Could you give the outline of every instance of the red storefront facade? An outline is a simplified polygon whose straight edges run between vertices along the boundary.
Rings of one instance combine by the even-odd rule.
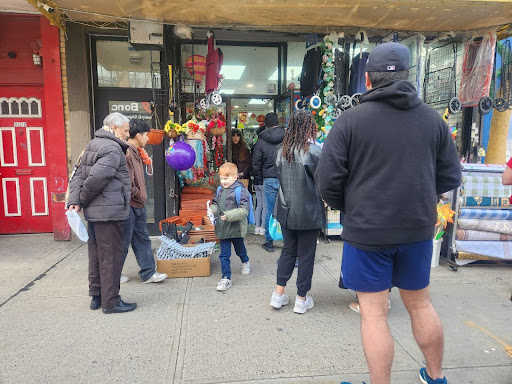
[[[44,16],[17,14],[0,15],[0,86],[0,234],[35,233],[53,232],[55,240],[70,240],[70,231],[65,215],[64,198],[67,185],[68,168],[62,90],[61,63],[58,27],[52,26]]]

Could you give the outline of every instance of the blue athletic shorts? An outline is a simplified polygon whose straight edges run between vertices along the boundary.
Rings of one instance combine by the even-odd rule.
[[[404,244],[381,251],[367,251],[356,248],[345,242],[343,250],[342,269],[342,275],[343,283],[346,288],[361,292],[378,292],[387,290],[393,286],[407,290],[421,290],[429,285],[433,244],[432,239],[418,242]]]

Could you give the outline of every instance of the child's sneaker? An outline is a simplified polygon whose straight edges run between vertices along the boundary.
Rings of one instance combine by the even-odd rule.
[[[218,282],[217,287],[217,291],[225,291],[232,286],[232,282],[231,279],[223,278]]]
[[[250,263],[248,262],[244,262],[246,263],[242,263],[242,266],[241,271],[242,275],[249,275],[251,270],[250,267]]]
[[[305,301],[301,300],[297,295],[295,302],[294,312],[296,313],[303,314],[309,309],[313,308],[314,304],[312,297],[308,295],[306,295],[306,299]]]
[[[274,291],[272,295],[270,305],[275,308],[278,309],[279,309],[283,306],[288,304],[289,303],[289,299],[287,295],[284,293],[283,295],[279,295]]]
[[[427,373],[426,368],[421,368],[419,374],[420,381],[424,384],[447,384],[446,376],[445,378],[439,379],[439,378],[435,380],[430,377]]]

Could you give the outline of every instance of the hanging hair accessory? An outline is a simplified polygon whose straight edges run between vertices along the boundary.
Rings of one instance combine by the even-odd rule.
[[[141,157],[143,162],[146,166],[146,173],[150,176],[154,175],[153,174],[153,166],[152,159],[148,154],[144,148],[139,148],[141,147],[137,148],[137,149]],[[150,173],[149,170],[149,169],[151,169]]]

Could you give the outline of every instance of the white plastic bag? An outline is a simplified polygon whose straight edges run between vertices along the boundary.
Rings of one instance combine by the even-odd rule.
[[[67,210],[66,213],[69,225],[73,231],[81,241],[86,242],[87,242],[89,237],[85,226],[77,212],[74,210]]]

